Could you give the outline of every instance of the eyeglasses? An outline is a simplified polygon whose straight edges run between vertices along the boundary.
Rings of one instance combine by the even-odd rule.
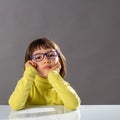
[[[31,57],[31,59],[36,60],[34,61],[39,62],[43,60],[45,56],[49,59],[53,59],[53,60],[59,56],[59,54],[57,50],[53,51],[50,51],[45,53],[41,53],[33,54]]]

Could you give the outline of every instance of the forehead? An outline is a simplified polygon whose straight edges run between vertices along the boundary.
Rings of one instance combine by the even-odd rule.
[[[55,50],[56,49],[50,48],[45,49],[43,48],[36,48],[38,49],[34,50],[33,54],[44,53]]]

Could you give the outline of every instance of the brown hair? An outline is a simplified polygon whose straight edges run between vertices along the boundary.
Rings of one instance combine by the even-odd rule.
[[[42,38],[34,40],[33,40],[28,47],[26,51],[25,58],[24,64],[25,63],[29,60],[31,60],[31,57],[34,51],[41,48],[46,49],[51,48],[57,50],[59,54],[59,58],[61,65],[60,74],[63,78],[66,74],[66,61],[65,57],[62,53],[58,45],[54,42],[53,41],[46,38]]]

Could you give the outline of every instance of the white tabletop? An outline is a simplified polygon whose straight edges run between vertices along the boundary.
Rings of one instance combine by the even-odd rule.
[[[11,110],[9,106],[7,105],[0,105],[0,120],[120,120],[120,105],[81,105],[78,110],[70,111],[66,110],[63,106],[33,106],[19,111],[15,111]]]

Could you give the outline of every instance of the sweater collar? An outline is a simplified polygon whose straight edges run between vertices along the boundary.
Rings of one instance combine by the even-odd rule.
[[[49,82],[47,78],[42,78],[38,73],[35,78],[35,84],[36,84],[42,87],[43,88],[52,88],[52,86]]]

